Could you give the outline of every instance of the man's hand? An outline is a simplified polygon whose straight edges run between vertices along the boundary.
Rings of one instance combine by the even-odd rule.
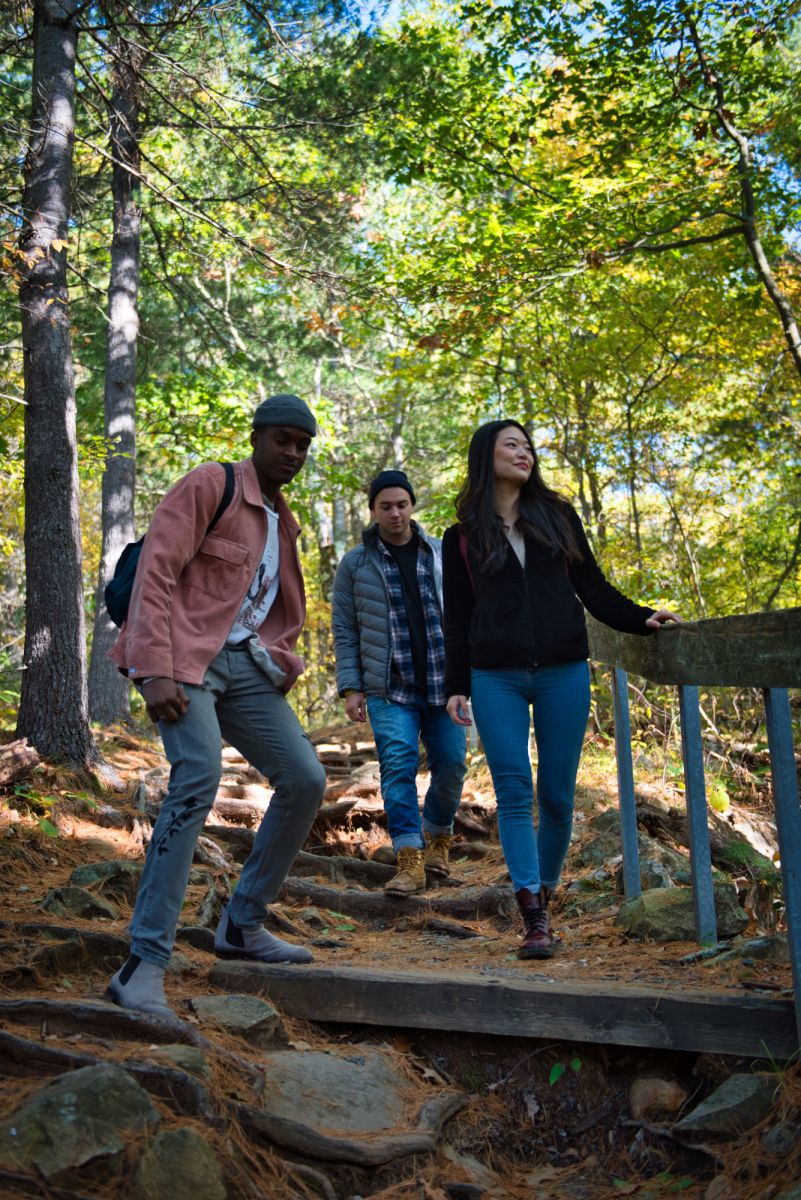
[[[344,704],[345,712],[349,720],[353,722],[364,722],[366,719],[366,706],[364,693],[360,691],[353,691],[348,693],[344,699]]]
[[[682,618],[668,610],[664,609],[660,609],[652,614],[645,622],[648,627],[658,629],[664,624],[671,623],[678,625],[684,624]]]
[[[174,723],[180,719],[188,709],[190,702],[181,685],[172,679],[164,677],[159,677],[151,680],[143,686],[142,693],[150,719],[155,723],[162,721],[169,723]]]
[[[472,722],[469,712],[468,701],[467,697],[463,695],[454,695],[449,698],[447,702],[447,711],[453,722],[461,726],[470,726]]]

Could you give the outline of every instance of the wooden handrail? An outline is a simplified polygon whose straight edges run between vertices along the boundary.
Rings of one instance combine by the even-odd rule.
[[[629,672],[654,682],[679,687],[681,733],[697,938],[702,942],[713,942],[717,936],[707,822],[703,747],[699,718],[698,686],[756,687],[763,690],[791,965],[794,983],[796,1022],[801,1045],[801,813],[788,688],[801,688],[801,608],[707,620],[661,629],[652,638],[618,633],[588,616],[591,658],[611,668],[625,893],[628,899],[640,894],[640,878],[627,680]]]
[[[644,637],[618,633],[588,615],[591,659],[658,683],[715,686],[801,688],[801,612],[800,608],[703,620],[662,629],[653,636]]]

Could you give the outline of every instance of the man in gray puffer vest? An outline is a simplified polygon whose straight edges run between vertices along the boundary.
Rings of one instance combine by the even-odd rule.
[[[410,481],[402,470],[381,471],[369,488],[369,506],[374,522],[363,534],[362,544],[346,554],[337,570],[333,596],[333,627],[335,642],[337,687],[350,720],[363,721],[369,715],[379,757],[382,795],[399,870],[384,890],[404,897],[424,890],[427,871],[434,876],[448,876],[453,819],[460,800],[465,768],[465,731],[451,722],[445,707],[441,540],[427,536],[412,519],[415,497]],[[416,784],[420,739],[425,747],[431,776],[421,821]]]

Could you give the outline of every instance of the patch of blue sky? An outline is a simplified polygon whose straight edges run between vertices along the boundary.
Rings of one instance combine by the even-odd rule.
[[[352,7],[357,23],[362,30],[372,30],[396,25],[404,13],[414,11],[425,11],[430,5],[422,0],[415,2],[408,0],[355,0]]]

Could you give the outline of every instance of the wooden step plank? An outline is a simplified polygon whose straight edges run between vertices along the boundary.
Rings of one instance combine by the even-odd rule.
[[[211,983],[232,992],[263,994],[290,1016],[319,1021],[454,1031],[729,1054],[782,1059],[797,1051],[798,1042],[792,1002],[685,990],[679,993],[604,982],[567,984],[540,977],[527,980],[462,973],[398,971],[360,968],[233,962],[217,964],[211,973]]]

